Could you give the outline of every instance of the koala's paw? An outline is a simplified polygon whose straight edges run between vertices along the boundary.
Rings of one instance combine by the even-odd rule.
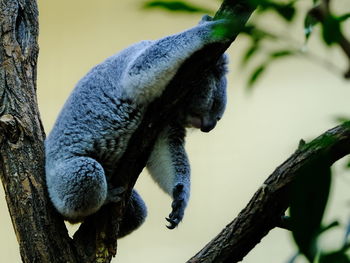
[[[109,187],[106,199],[105,204],[113,202],[116,203],[121,201],[122,199],[122,197],[125,192],[125,188],[123,187]]]
[[[174,199],[172,203],[172,211],[169,216],[169,217],[165,219],[170,223],[167,226],[168,229],[174,229],[180,223],[183,218],[185,209],[187,204],[187,197],[186,193],[184,189],[184,185],[182,184],[177,184],[174,188],[173,193],[173,197]]]

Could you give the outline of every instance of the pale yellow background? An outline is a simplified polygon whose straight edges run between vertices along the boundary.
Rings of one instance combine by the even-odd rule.
[[[334,118],[340,115],[350,116],[350,83],[321,66],[302,58],[294,58],[276,63],[249,95],[244,88],[247,73],[239,68],[239,58],[248,42],[240,36],[230,49],[229,100],[226,114],[215,130],[208,134],[189,131],[187,145],[192,167],[192,195],[184,220],[176,230],[170,231],[165,226],[165,217],[169,214],[171,201],[151,180],[147,174],[142,174],[136,186],[148,205],[149,215],[145,224],[137,231],[119,242],[119,262],[129,263],[134,262],[185,262],[236,216],[268,175],[295,150],[300,139],[311,139],[336,124]],[[75,84],[90,68],[112,54],[137,41],[144,39],[154,39],[183,30],[196,24],[201,15],[176,15],[158,11],[146,12],[139,9],[141,0],[84,0],[68,1],[40,0],[40,52],[38,74],[38,92],[41,115],[47,132],[49,132],[62,105]],[[294,248],[289,235],[285,230],[275,229],[244,259],[244,263],[263,262],[273,263],[284,262],[292,255]],[[17,244],[1,188],[0,209],[0,262],[20,262]],[[332,204],[329,208],[327,219],[338,218],[345,220],[348,216],[350,179],[342,167],[337,165],[337,182],[333,186],[337,194],[332,196]],[[310,45],[314,52],[343,68],[347,65],[338,49],[327,50],[312,39]],[[283,31],[281,20],[274,15],[260,22],[274,30]],[[284,31],[286,35],[297,34],[296,40],[302,40],[302,26],[300,22],[292,31]],[[325,237],[324,246],[335,247],[339,234]],[[338,9],[349,13],[350,5],[348,0],[339,1]],[[212,0],[211,4],[215,9],[218,2]],[[306,7],[312,1],[301,1]],[[346,33],[350,33],[348,22]]]

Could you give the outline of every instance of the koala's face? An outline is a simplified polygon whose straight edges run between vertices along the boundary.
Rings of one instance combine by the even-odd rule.
[[[226,70],[226,58],[224,55],[213,68],[210,72],[208,72],[203,80],[199,85],[201,85],[201,92],[196,94],[192,97],[186,110],[186,121],[185,119],[186,126],[197,128],[204,132],[208,132],[212,130],[216,125],[218,121],[222,118],[225,108],[227,99],[226,96],[226,76],[225,78]]]

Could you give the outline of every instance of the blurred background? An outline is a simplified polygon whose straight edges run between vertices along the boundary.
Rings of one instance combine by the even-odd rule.
[[[141,228],[127,237],[119,241],[117,261],[125,263],[138,262],[185,262],[209,241],[244,208],[254,193],[273,170],[294,152],[300,139],[310,140],[337,124],[336,117],[350,117],[350,83],[341,78],[342,69],[346,69],[347,63],[342,54],[337,48],[329,49],[319,44],[317,32],[316,37],[312,37],[308,46],[318,58],[311,60],[300,57],[286,59],[273,64],[250,92],[246,88],[248,73],[240,64],[241,56],[247,45],[247,39],[241,35],[229,49],[230,65],[228,77],[228,106],[224,117],[213,131],[208,134],[189,130],[186,145],[192,168],[192,189],[190,202],[183,221],[176,230],[167,230],[165,218],[171,210],[171,200],[152,181],[146,172],[141,175],[136,186],[148,206],[148,218]],[[184,30],[195,25],[202,18],[200,14],[189,15],[162,11],[144,11],[140,0],[103,0],[49,1],[39,0],[40,24],[38,78],[38,97],[42,120],[48,134],[61,107],[77,81],[94,65],[131,44],[144,39],[155,39]],[[273,229],[242,262],[248,263],[259,262],[287,262],[295,250],[290,234],[285,230]],[[339,219],[342,223],[348,221],[350,177],[344,167],[345,161],[340,161],[333,170],[336,174],[325,220]],[[21,262],[17,243],[1,187],[0,194],[0,258],[2,262]],[[258,22],[278,32],[288,35],[303,45],[303,21],[288,26],[274,14]],[[324,246],[331,248],[339,243],[341,233],[334,232],[323,240]],[[350,10],[349,0],[337,0],[337,10]],[[197,1],[215,9],[219,8],[220,1]],[[300,1],[301,6],[309,7],[312,1]],[[350,33],[348,22],[345,32]],[[324,59],[332,63],[325,66]]]

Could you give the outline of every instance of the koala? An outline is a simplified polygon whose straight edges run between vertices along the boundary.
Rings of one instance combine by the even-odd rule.
[[[129,139],[138,127],[149,104],[160,96],[183,63],[197,51],[210,44],[227,41],[224,36],[215,36],[212,31],[218,26],[223,25],[228,21],[222,20],[213,21],[209,16],[205,16],[197,26],[183,32],[165,37],[155,41],[141,41],[110,57],[90,70],[78,83],[65,103],[45,143],[46,165],[46,180],[49,196],[54,206],[64,219],[74,223],[81,221],[86,217],[96,212],[106,203],[120,201],[121,187],[111,185],[110,181],[116,170],[116,165],[128,146]],[[167,219],[170,229],[175,228],[183,218],[190,193],[190,166],[184,146],[185,142],[186,128],[193,127],[205,132],[212,130],[223,115],[226,104],[226,71],[227,58],[224,54],[211,68],[209,72],[205,72],[200,83],[185,83],[189,86],[200,85],[200,91],[191,97],[187,107],[181,110],[178,115],[158,136],[146,167],[155,181],[164,191],[172,197],[172,211]],[[144,202],[136,190],[133,190],[120,226],[118,237],[123,237],[139,227],[145,219],[147,210]]]

